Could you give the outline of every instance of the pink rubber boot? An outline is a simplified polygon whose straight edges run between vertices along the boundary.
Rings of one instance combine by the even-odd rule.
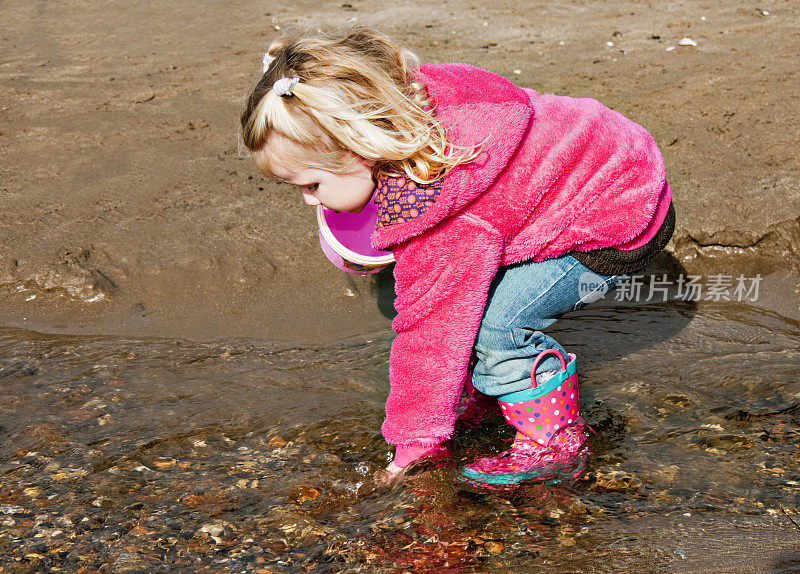
[[[475,389],[468,377],[456,408],[456,421],[471,427],[477,427],[482,420],[490,416],[497,411],[497,405],[493,399]]]
[[[563,478],[580,476],[590,451],[583,446],[586,437],[584,433],[585,423],[579,415],[579,397],[575,355],[570,353],[568,364],[560,353],[553,349],[547,349],[538,355],[531,369],[533,386],[529,389],[500,396],[498,402],[506,421],[518,430],[511,448],[497,456],[480,459],[464,468],[461,473],[468,479],[488,484],[515,484],[524,480],[533,479],[549,482],[557,482]],[[561,361],[561,370],[537,387],[534,374],[539,362],[546,354],[555,353]]]

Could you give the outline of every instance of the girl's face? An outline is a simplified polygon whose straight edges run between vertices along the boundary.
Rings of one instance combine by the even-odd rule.
[[[300,188],[305,203],[312,206],[321,205],[334,211],[356,213],[360,212],[371,199],[375,186],[371,172],[376,162],[367,160],[349,151],[348,166],[345,171],[335,172],[309,167],[293,166],[291,160],[281,162],[281,165],[271,165],[278,162],[271,162],[270,171],[275,177]],[[277,141],[273,140],[272,145],[281,145],[281,152],[286,152],[289,156],[306,153],[300,146],[281,136],[275,136]]]
[[[352,169],[345,173],[336,173],[314,168],[305,168],[293,169],[286,166],[282,166],[273,170],[276,176],[284,181],[298,186],[302,193],[305,203],[311,206],[321,205],[334,211],[356,213],[360,212],[372,197],[375,186],[372,176],[372,168],[375,164],[357,156],[353,158]]]

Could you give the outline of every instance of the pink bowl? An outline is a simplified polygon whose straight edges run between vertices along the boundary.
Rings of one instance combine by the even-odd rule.
[[[391,251],[381,251],[373,249],[369,243],[377,220],[377,208],[373,201],[369,201],[362,211],[357,214],[329,210],[319,205],[316,212],[319,229],[319,238],[321,247],[327,258],[337,267],[347,272],[360,275],[375,273],[395,261]]]

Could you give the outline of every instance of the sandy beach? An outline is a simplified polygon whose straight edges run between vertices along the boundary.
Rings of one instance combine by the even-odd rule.
[[[463,61],[482,66],[541,92],[596,98],[648,128],[664,152],[678,216],[677,232],[668,250],[689,273],[772,274],[773,287],[761,289],[761,303],[796,315],[798,306],[792,281],[800,256],[799,128],[798,7],[787,1],[755,5],[737,2],[713,6],[689,1],[648,6],[630,2],[464,3],[234,2],[46,4],[7,2],[0,69],[0,235],[0,302],[5,324],[50,332],[281,339],[328,339],[386,327],[391,313],[391,278],[351,278],[332,267],[319,251],[313,214],[290,187],[262,180],[237,145],[237,119],[243,99],[258,78],[260,55],[279,29],[327,22],[376,24],[404,41],[427,62]],[[679,45],[687,37],[698,46]]]

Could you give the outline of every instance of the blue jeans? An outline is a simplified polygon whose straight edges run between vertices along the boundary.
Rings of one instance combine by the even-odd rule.
[[[536,263],[528,262],[501,268],[491,285],[486,306],[475,344],[477,362],[473,370],[472,383],[476,389],[487,395],[496,396],[531,388],[531,369],[537,354],[546,349],[557,349],[569,361],[565,349],[551,337],[541,332],[565,313],[579,309],[609,292],[633,274],[604,275],[593,272],[572,256],[568,255]],[[541,382],[540,374],[546,371],[560,370],[560,361],[551,353],[540,362],[536,370],[537,383]]]

